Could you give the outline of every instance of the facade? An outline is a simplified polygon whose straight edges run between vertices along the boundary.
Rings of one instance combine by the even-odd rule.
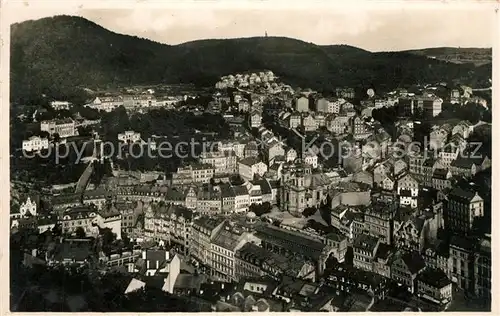
[[[373,264],[380,242],[378,238],[365,234],[360,234],[354,241],[352,246],[354,255],[353,263],[354,267],[366,271],[373,272]]]
[[[76,124],[71,118],[65,118],[67,119],[62,119],[47,121],[42,121],[40,124],[40,130],[48,133],[52,136],[57,133],[61,138],[65,138],[70,137],[77,135]]]
[[[27,140],[23,140],[22,145],[23,152],[24,151],[31,152],[35,152],[39,151],[43,149],[48,149],[49,147],[49,142],[47,138],[44,138],[36,136],[32,136]]]
[[[210,261],[211,257],[211,241],[220,229],[223,227],[224,219],[207,216],[201,216],[193,221],[190,239],[190,253],[191,257],[197,261],[199,265],[206,265]]]
[[[425,261],[418,252],[402,252],[396,254],[394,260],[391,265],[391,279],[397,282],[404,284],[408,289],[411,293],[415,293],[416,277],[421,271],[425,269]]]
[[[308,97],[302,96],[295,99],[295,111],[300,112],[308,112],[309,110],[309,99],[307,98]]]
[[[469,189],[463,189],[459,187],[455,187],[449,194],[446,202],[445,203],[444,215],[445,225],[449,230],[462,233],[468,233],[472,227],[475,219],[480,218],[484,216],[484,200],[480,197],[478,193]]]
[[[256,174],[261,177],[267,172],[267,165],[256,157],[249,157],[243,159],[238,162],[238,171],[241,177],[245,180],[252,180]]]
[[[237,161],[237,157],[234,152],[202,152],[200,158],[200,162],[204,164],[211,164],[214,168],[214,175],[234,174],[237,173],[238,168]]]
[[[426,268],[425,270],[420,273],[417,277],[417,293],[419,297],[426,299],[437,304],[443,305],[447,305],[451,302],[453,297],[452,282],[442,270],[430,268]]]
[[[118,139],[120,142],[129,143],[133,143],[140,142],[141,140],[141,134],[137,132],[131,131],[126,131],[123,133],[119,133],[118,135]]]

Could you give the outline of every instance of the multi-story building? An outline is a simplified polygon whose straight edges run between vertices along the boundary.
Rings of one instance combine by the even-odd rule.
[[[484,216],[484,200],[471,188],[454,187],[448,195],[447,201],[445,201],[444,215],[445,227],[449,230],[462,233],[468,233],[472,227],[475,219]]]
[[[474,239],[463,236],[452,236],[449,249],[452,262],[451,280],[456,283],[458,288],[470,293],[474,293],[474,287],[475,279],[474,272],[475,255],[476,245]]]
[[[318,127],[318,123],[315,118],[312,114],[308,114],[310,115],[305,116],[302,121],[302,126],[304,127],[304,131],[307,132],[312,132],[317,130],[319,126]]]
[[[229,151],[229,152],[234,151],[235,155],[240,159],[246,158],[245,157],[245,148],[247,141],[243,140],[235,140],[233,141],[219,141],[217,145],[217,150],[222,152]]]
[[[418,275],[416,279],[417,283],[416,286],[417,290],[416,292],[418,296],[440,305],[444,305],[445,306],[451,302],[453,297],[452,284],[451,280],[447,276],[442,270],[438,269],[430,268],[426,268]]]
[[[474,293],[479,297],[491,300],[491,287],[492,269],[491,246],[491,236],[487,235],[480,239],[475,253],[474,264],[474,283]]]
[[[419,184],[417,180],[408,173],[397,180],[397,193],[400,198],[400,204],[404,205],[408,205],[413,208],[417,208],[417,203],[419,191]]]
[[[238,171],[241,177],[245,180],[253,180],[254,176],[257,175],[261,177],[267,172],[268,166],[264,162],[260,161],[258,157],[248,157],[243,159],[238,162]]]
[[[378,238],[365,234],[360,234],[354,241],[352,246],[354,255],[353,263],[356,268],[363,270],[373,272],[373,265],[380,242]]]
[[[400,252],[395,255],[394,260],[391,265],[391,277],[394,281],[399,282],[405,285],[411,293],[415,293],[415,281],[417,276],[421,271],[425,269],[425,262],[421,255],[417,252]]]
[[[49,147],[49,142],[47,138],[44,138],[36,136],[32,136],[27,140],[23,140],[22,145],[22,147],[23,151],[30,152],[35,152],[39,151],[43,149],[48,149]]]
[[[237,157],[234,152],[222,152],[216,151],[218,152],[205,152],[201,153],[200,158],[200,162],[204,164],[211,164],[214,168],[214,175],[229,174],[233,174],[237,173],[238,168],[237,161]]]
[[[110,112],[122,105],[124,104],[123,98],[120,96],[99,96],[101,97],[97,97],[90,103],[85,105],[85,107],[93,108],[98,110],[101,111]]]
[[[193,221],[190,239],[190,254],[193,259],[195,259],[202,268],[206,268],[208,264],[211,259],[211,241],[217,233],[223,226],[224,220],[221,218],[206,216],[201,216]]]
[[[209,183],[211,178],[213,178],[214,174],[214,167],[210,164],[196,163],[186,166],[182,167],[178,167],[177,172],[172,174],[172,186],[176,186],[189,184],[194,183]]]
[[[70,137],[77,135],[76,124],[73,120],[69,118],[59,119],[47,121],[42,121],[40,124],[40,130],[48,133],[52,136],[57,133],[61,138],[65,138]]]
[[[210,275],[214,278],[223,281],[232,281],[236,279],[236,253],[245,243],[253,241],[258,243],[258,239],[248,232],[230,222],[225,222],[222,228],[216,233],[211,242],[211,257],[209,264],[211,268]]]
[[[238,185],[240,186],[234,186],[232,187],[235,197],[234,195],[235,201],[234,199],[235,205],[235,212],[238,213],[243,213],[248,211],[250,204],[250,195],[247,186],[243,185]]]
[[[62,215],[58,221],[62,224],[63,232],[71,234],[75,233],[78,227],[80,227],[83,229],[87,236],[96,235],[97,233],[97,227],[94,226],[94,220],[97,216],[98,212],[94,207],[90,206],[78,206],[67,209]]]
[[[308,112],[309,110],[309,100],[308,98],[304,96],[301,96],[295,99],[295,111],[300,112]]]
[[[443,190],[451,187],[451,182],[452,174],[450,170],[448,169],[436,168],[434,171],[432,179],[432,188],[436,189],[437,190]]]
[[[118,136],[118,140],[125,143],[133,143],[140,142],[141,140],[141,134],[137,132],[131,131],[126,131],[123,133],[119,133]]]
[[[259,110],[254,110],[250,113],[249,118],[249,124],[250,128],[258,128],[261,126],[262,122],[262,116]]]
[[[380,202],[378,203],[374,203],[365,210],[364,215],[364,219],[365,231],[370,235],[374,237],[379,238],[380,242],[386,244],[391,245],[392,241],[392,227],[393,219],[395,211],[396,203],[384,203]]]
[[[332,117],[327,117],[326,122],[326,126],[328,130],[336,134],[336,135],[340,135],[344,134],[348,132],[351,120],[352,119],[348,116],[338,115],[340,116]]]

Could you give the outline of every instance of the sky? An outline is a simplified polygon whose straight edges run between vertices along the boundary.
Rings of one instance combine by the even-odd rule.
[[[15,13],[9,14],[11,23],[63,14],[82,16],[114,32],[144,37],[155,41],[172,45],[200,39],[264,36],[267,31],[269,36],[286,36],[322,45],[339,44],[346,44],[373,51],[389,51],[435,47],[493,47],[494,26],[496,21],[495,11],[491,5],[442,5],[438,4],[432,6],[428,4],[410,5],[396,1],[390,5],[386,2],[371,2],[351,0],[352,5],[348,6],[335,5],[329,6],[319,2],[289,2],[278,2],[263,1],[239,2],[240,5],[230,5],[238,2],[211,2],[205,1],[201,4],[192,5],[162,5],[158,2],[141,0],[131,3],[123,0],[114,2],[110,0],[85,2],[85,6],[70,0],[57,2],[45,0],[39,2],[13,1],[8,9]]]

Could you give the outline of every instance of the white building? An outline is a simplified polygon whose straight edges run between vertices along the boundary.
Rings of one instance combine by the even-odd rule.
[[[122,142],[128,142],[133,143],[141,141],[141,134],[137,132],[131,131],[126,131],[123,133],[118,134],[118,140]]]
[[[40,150],[49,148],[49,142],[47,138],[43,138],[36,136],[32,136],[27,140],[23,140],[22,147],[23,151],[32,152],[40,151]]]
[[[249,124],[250,128],[258,128],[260,127],[262,122],[262,118],[261,114],[257,111],[253,111],[250,115],[249,120]]]
[[[304,163],[313,167],[313,168],[317,168],[318,166],[318,156],[310,151],[306,151],[304,159]]]
[[[37,204],[34,200],[33,202],[29,196],[26,201],[20,205],[20,213],[22,218],[26,217],[27,216],[37,216]]]
[[[58,134],[60,138],[64,138],[73,136],[77,135],[76,126],[75,122],[69,118],[61,119],[46,121],[42,121],[40,124],[40,130],[47,132],[51,135]]]
[[[219,152],[205,152],[201,153],[200,158],[200,162],[204,164],[209,164],[213,166],[215,175],[228,174],[232,174],[236,173],[238,169],[237,158],[234,152],[223,152],[217,151]]]
[[[58,110],[68,110],[70,106],[70,103],[67,101],[51,101],[50,105],[53,109]]]
[[[268,166],[257,158],[258,157],[249,157],[239,161],[239,173],[244,180],[252,180],[256,174],[260,176],[262,176],[267,172],[268,168]]]

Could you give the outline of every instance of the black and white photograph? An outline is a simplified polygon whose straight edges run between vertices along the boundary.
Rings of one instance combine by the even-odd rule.
[[[498,3],[409,2],[355,1],[350,3],[259,1],[210,2],[98,1],[12,1],[2,1],[2,79],[2,115],[10,128],[0,136],[5,139],[3,160],[5,214],[10,211],[4,230],[7,249],[3,252],[11,312],[191,312],[491,312],[492,308],[492,224],[493,78],[493,52],[499,43]]]

